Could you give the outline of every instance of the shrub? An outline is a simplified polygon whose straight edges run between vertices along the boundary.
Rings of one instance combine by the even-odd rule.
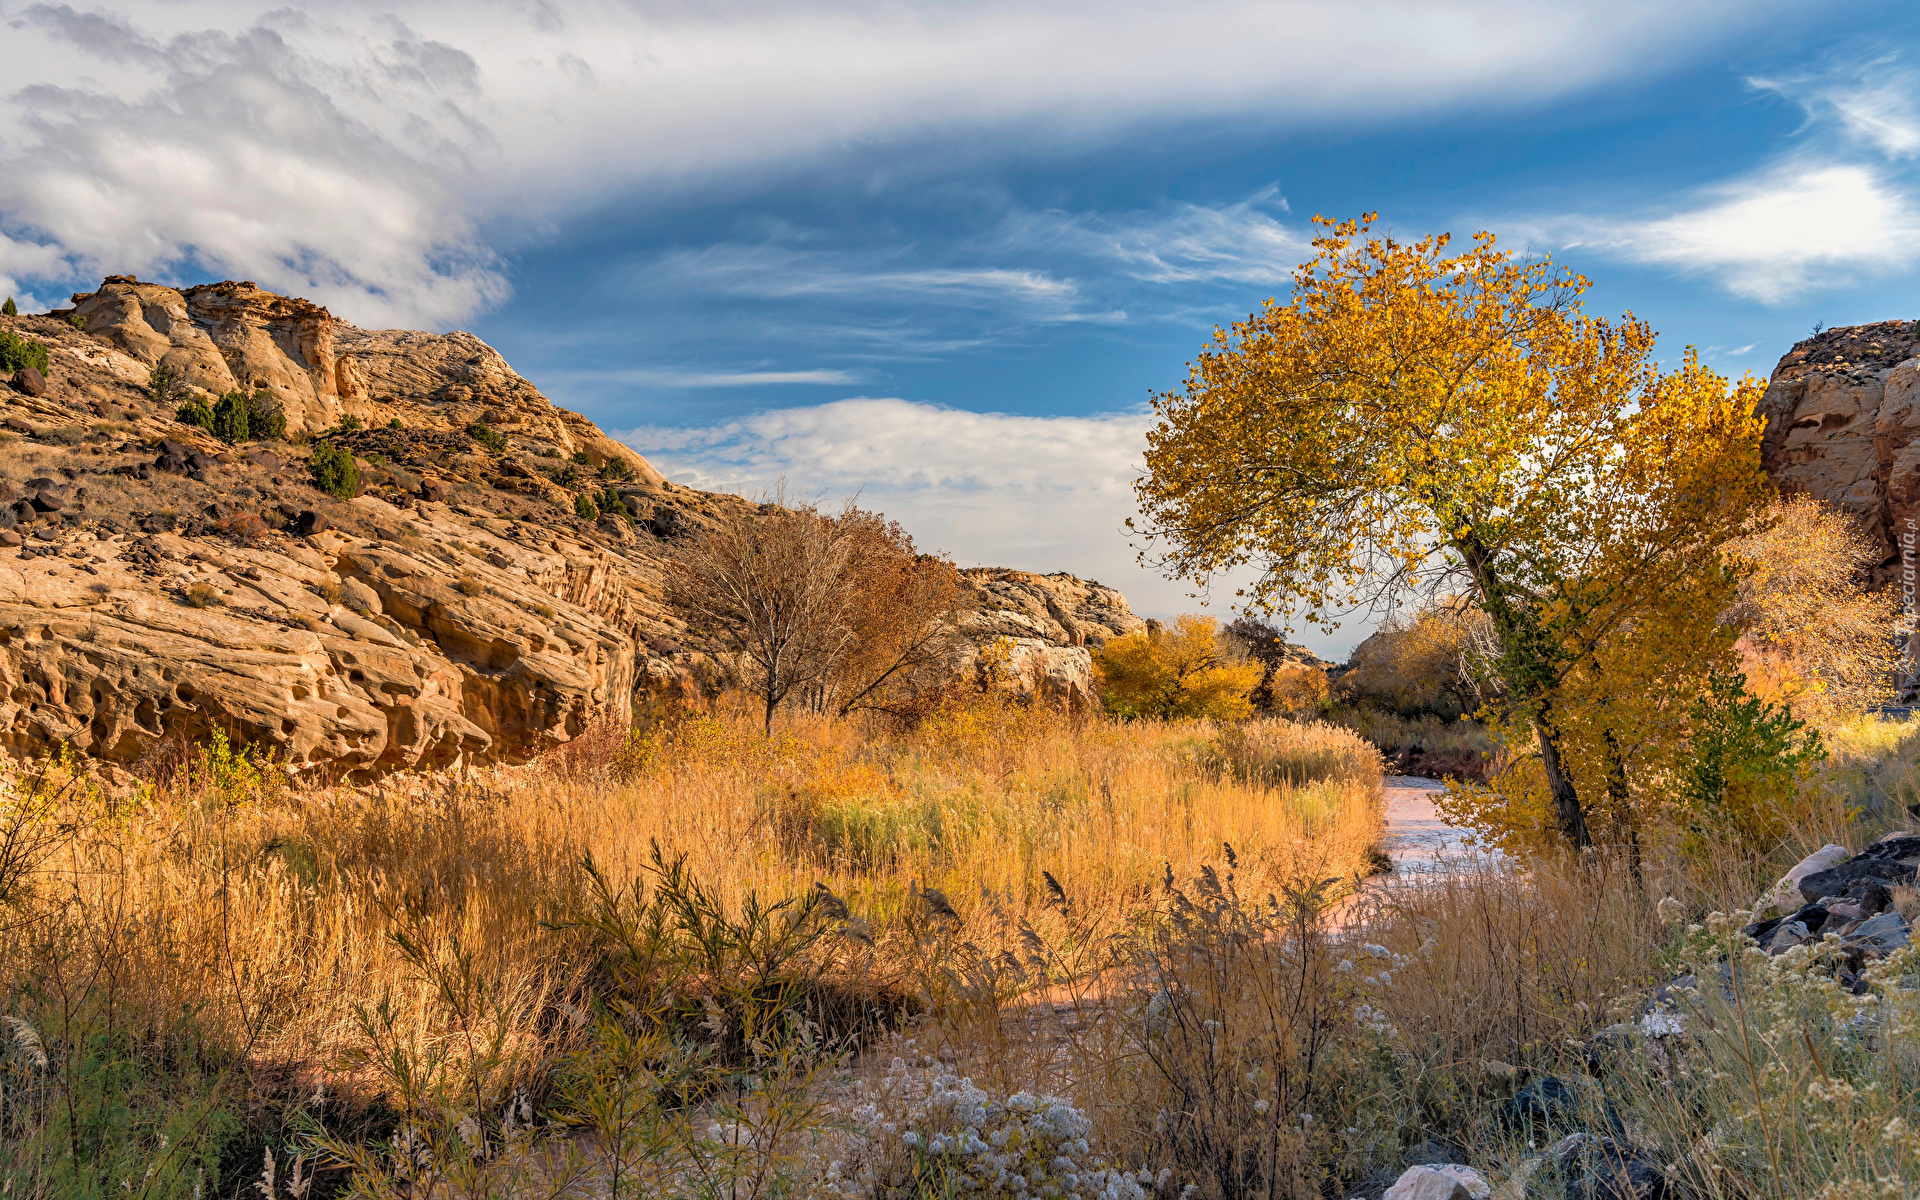
[[[26,367],[32,367],[43,373],[48,369],[49,361],[47,347],[43,342],[28,338],[22,338],[9,331],[0,331],[0,368],[10,372],[18,371]]]
[[[225,605],[225,599],[214,585],[206,582],[196,582],[188,587],[184,594],[185,601],[190,607],[203,608]]]
[[[1871,709],[1890,699],[1898,653],[1888,631],[1894,626],[1900,597],[1897,587],[1870,594],[1863,586],[1866,576],[1882,557],[1882,551],[1853,515],[1804,495],[1773,504],[1774,527],[1736,543],[1734,549],[1750,568],[1742,578],[1730,617],[1747,628],[1740,645],[1749,664],[1749,688],[1768,698],[1784,700],[1797,715],[1823,721]]]
[[[597,504],[601,512],[617,515],[631,524],[634,518],[619,493],[610,487],[604,490],[598,499]]]
[[[584,495],[574,497],[574,511],[577,517],[590,521],[596,519],[599,515],[599,509],[591,498]]]
[[[399,417],[392,417],[388,423],[388,427],[392,429],[400,429],[405,427],[402,421]]]
[[[70,325],[76,329],[85,331],[86,323],[86,317],[80,314],[75,313],[68,316],[67,320]]]
[[[257,440],[282,440],[286,437],[287,419],[283,408],[267,389],[257,388],[245,401],[247,422],[251,437]]]
[[[175,371],[164,365],[156,365],[150,372],[147,390],[152,401],[163,410],[184,401],[187,394],[186,381]]]
[[[316,445],[309,459],[309,468],[314,486],[320,490],[341,500],[350,499],[358,493],[360,486],[359,468],[348,451],[331,443],[322,442]]]
[[[506,449],[506,442],[503,436],[484,423],[476,422],[469,425],[465,431],[472,440],[494,454],[502,452]]]
[[[560,453],[558,449],[550,446],[540,448],[536,453],[536,456],[544,458],[560,458]]]
[[[1724,853],[1729,840],[1755,853],[1771,848],[1788,831],[1795,797],[1810,768],[1827,757],[1820,736],[1780,706],[1768,703],[1746,691],[1744,675],[1732,674],[1711,679],[1708,692],[1692,707],[1692,759],[1681,776],[1679,790],[1690,839],[1697,853]]]
[[[19,315],[17,305],[13,297],[9,296],[5,301],[4,304],[0,304],[0,315],[5,315],[10,317]]]
[[[1274,711],[1289,717],[1302,717],[1325,712],[1330,705],[1330,686],[1326,672],[1316,667],[1289,664],[1273,667],[1266,681],[1267,703]]]
[[[1485,614],[1454,599],[1443,599],[1410,616],[1391,618],[1352,652],[1349,669],[1338,679],[1338,692],[1349,701],[1410,716],[1431,713],[1444,717],[1456,717],[1481,707],[1474,664],[1480,659],[1477,647],[1487,640],[1490,626]]]
[[[484,590],[482,584],[474,577],[470,575],[462,575],[455,583],[456,590],[469,597],[478,595]]]
[[[632,467],[623,459],[611,457],[601,469],[602,474],[617,481],[623,481],[631,479],[633,475]]]
[[[242,511],[232,515],[222,522],[222,527],[225,533],[239,543],[249,545],[254,544],[264,537],[268,530],[267,522],[258,514],[250,511]]]
[[[345,595],[343,586],[337,577],[327,577],[314,586],[316,593],[331,604],[341,604]]]
[[[214,411],[201,401],[195,400],[181,405],[177,411],[176,418],[180,423],[200,427],[211,433],[216,425]]]
[[[570,461],[581,466],[591,466],[591,462],[590,458],[584,450],[577,450],[570,456]]]
[[[1110,712],[1123,717],[1206,717],[1225,719],[1244,717],[1251,712],[1250,692],[1263,680],[1264,668],[1256,661],[1233,653],[1238,647],[1219,636],[1214,619],[1191,614],[1178,617],[1171,632],[1151,622],[1148,630],[1112,640],[1093,656],[1102,682],[1102,700]]]
[[[249,440],[249,419],[247,399],[242,392],[230,392],[221,396],[216,402],[211,412],[211,423],[209,427],[216,437],[230,444]]]
[[[361,417],[349,414],[341,417],[339,428],[344,431],[353,431],[362,429],[365,425]]]

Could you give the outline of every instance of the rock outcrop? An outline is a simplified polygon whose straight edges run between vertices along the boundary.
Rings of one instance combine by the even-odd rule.
[[[106,764],[130,765],[168,742],[201,740],[215,730],[274,749],[293,767],[361,781],[393,770],[527,759],[605,718],[624,719],[636,691],[705,693],[728,678],[718,650],[664,608],[661,576],[673,543],[749,502],[676,486],[585,418],[557,407],[472,334],[357,330],[315,305],[233,281],[179,290],[115,275],[56,315],[0,318],[0,327],[48,345],[50,369],[12,377],[0,418],[0,751],[32,757],[63,743]],[[1034,687],[1090,696],[1090,645],[1141,626],[1117,592],[1068,577],[973,570],[982,608],[967,632],[981,644],[1005,635]],[[288,439],[226,445],[156,401],[148,386],[157,366],[185,384],[189,398],[266,391],[287,415]],[[344,501],[315,489],[307,460],[318,444],[350,450],[360,471],[359,493]]]
[[[1798,344],[1782,358],[1758,407],[1766,422],[1762,461],[1782,492],[1803,493],[1844,507],[1862,516],[1883,554],[1876,581],[1888,582],[1899,569],[1899,538],[1920,524],[1920,321],[1899,320],[1826,330]]]

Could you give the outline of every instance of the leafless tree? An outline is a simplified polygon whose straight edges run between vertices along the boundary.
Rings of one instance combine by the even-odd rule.
[[[973,605],[973,593],[948,559],[918,553],[909,535],[898,524],[848,502],[839,513],[824,513],[811,504],[788,504],[783,489],[758,509],[743,505],[688,542],[668,569],[667,600],[692,627],[716,635],[751,665],[749,684],[762,704],[767,731],[780,704],[791,698],[843,716],[860,709],[907,713],[941,690],[960,642],[959,620]]]
[[[742,505],[687,543],[668,567],[665,598],[693,626],[716,635],[751,665],[750,685],[764,707],[764,727],[769,734],[776,708],[795,690],[826,677],[855,639],[848,620],[853,599],[844,581],[855,547],[849,526],[808,504],[787,505],[782,489],[760,510]]]

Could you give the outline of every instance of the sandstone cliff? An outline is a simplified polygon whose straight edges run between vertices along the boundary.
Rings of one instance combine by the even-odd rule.
[[[678,487],[585,418],[557,407],[472,334],[358,330],[313,304],[232,282],[178,290],[117,275],[52,316],[0,318],[0,328],[47,344],[50,370],[12,377],[0,426],[0,750],[32,756],[62,742],[105,762],[128,765],[168,740],[204,738],[212,729],[277,748],[292,765],[363,780],[390,770],[526,758],[573,737],[602,716],[625,714],[636,689],[703,690],[725,679],[724,664],[661,604],[661,572],[674,542],[745,500]],[[983,609],[969,630],[979,639],[1011,636],[1034,682],[1070,693],[1091,688],[1087,646],[1139,626],[1118,593],[1067,577],[974,571]],[[264,389],[287,413],[289,440],[226,445],[157,404],[146,388],[154,367],[165,366],[201,397]],[[306,461],[318,432],[359,460],[363,493],[343,503],[313,488]],[[631,517],[575,515],[581,496]]]
[[[1758,407],[1767,422],[1762,455],[1768,472],[1783,492],[1809,494],[1859,513],[1882,548],[1881,583],[1891,578],[1898,566],[1898,537],[1920,521],[1920,322],[1900,320],[1826,330],[1794,346],[1781,360]]]

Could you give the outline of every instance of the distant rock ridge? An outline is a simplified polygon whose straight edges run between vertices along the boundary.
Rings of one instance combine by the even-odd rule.
[[[1767,422],[1763,440],[1763,465],[1783,493],[1804,493],[1861,515],[1881,555],[1875,582],[1891,581],[1899,569],[1899,537],[1920,523],[1920,321],[1891,320],[1864,325],[1826,329],[1797,344],[1781,359],[1757,408]]]
[[[678,486],[584,417],[557,407],[472,334],[360,330],[311,303],[233,281],[179,289],[113,275],[54,314],[0,319],[0,329],[46,344],[50,369],[15,373],[0,408],[0,751],[31,757],[63,743],[103,763],[126,767],[170,743],[201,740],[215,730],[274,749],[291,767],[352,779],[462,763],[521,762],[607,718],[624,719],[636,693],[708,694],[730,677],[718,648],[665,609],[660,585],[672,544],[750,502]],[[1090,646],[1142,626],[1117,591],[1071,577],[979,568],[965,573],[983,602],[966,630],[977,645],[1004,637],[1030,685],[1085,699],[1092,693]],[[286,414],[291,440],[226,445],[156,402],[146,389],[154,367],[165,366],[199,398],[266,390]],[[360,494],[340,501],[312,487],[306,460],[319,431],[360,461]]]

